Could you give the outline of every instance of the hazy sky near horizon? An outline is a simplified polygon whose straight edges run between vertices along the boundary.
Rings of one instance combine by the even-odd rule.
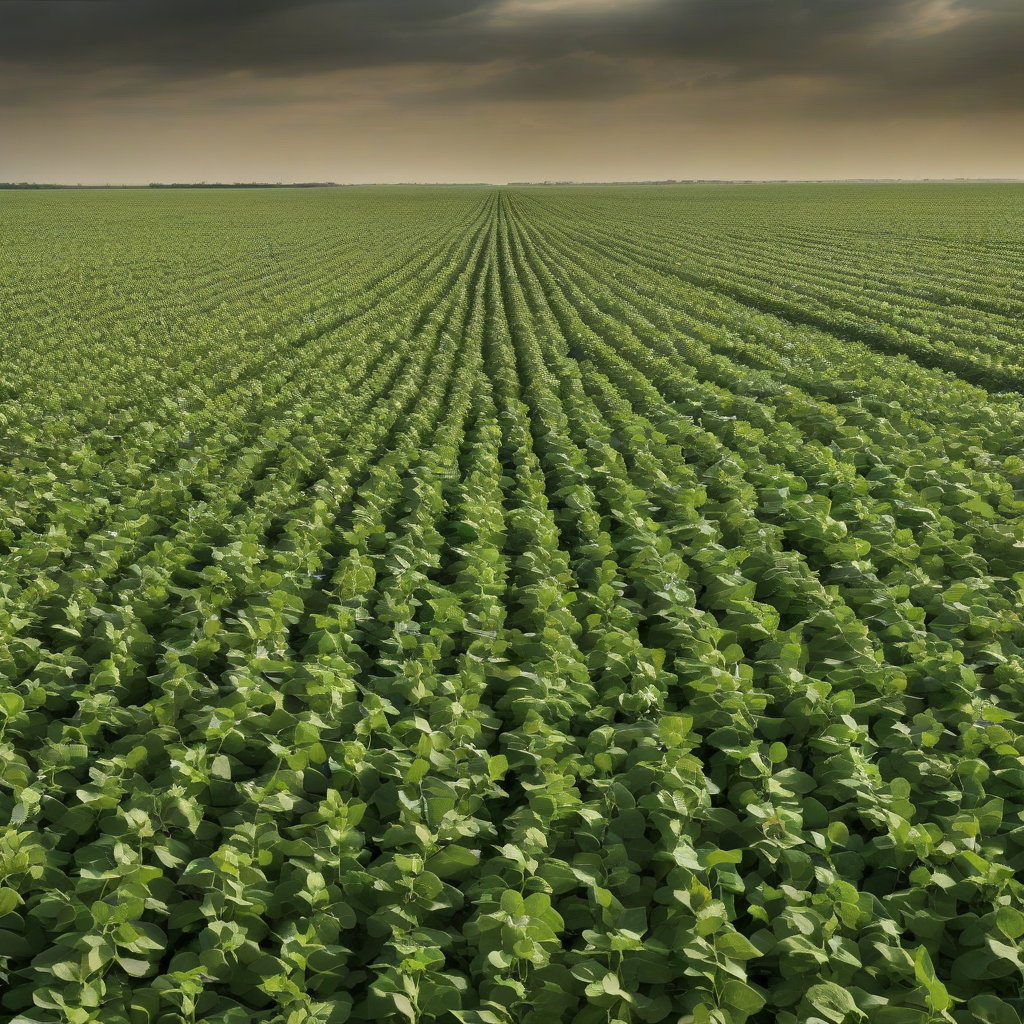
[[[1024,2],[1020,0],[318,0],[0,0],[0,180],[97,183],[264,180],[408,181],[609,180],[679,178],[1024,177]]]

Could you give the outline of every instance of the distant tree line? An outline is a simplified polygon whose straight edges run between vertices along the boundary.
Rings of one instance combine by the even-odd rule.
[[[151,183],[147,185],[80,185],[19,182],[0,182],[0,189],[11,190],[77,190],[110,189],[232,189],[281,188],[345,187],[333,182],[265,183],[261,182],[241,183]]]

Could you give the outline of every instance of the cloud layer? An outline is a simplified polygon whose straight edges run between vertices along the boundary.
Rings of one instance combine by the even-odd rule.
[[[675,65],[683,78],[688,64],[717,67],[721,75],[753,80],[780,76],[835,80],[887,104],[931,96],[936,107],[951,101],[984,110],[1024,106],[1024,6],[1017,0],[321,0],[8,0],[0,6],[0,61],[69,72],[132,71],[141,79],[176,79],[244,72],[277,77],[370,66],[447,65],[453,68],[498,66],[494,79],[483,87],[483,99],[599,99],[645,87],[648,77],[636,74],[638,64]]]
[[[85,104],[97,118],[149,102],[165,112],[201,92],[213,108],[294,106],[296,116],[310,116],[311,106],[377,107],[378,116],[400,117],[430,109],[435,117],[465,117],[466,108],[532,107],[543,121],[552,106],[568,104],[614,120],[616,107],[645,104],[662,119],[674,108],[685,120],[746,123],[755,115],[787,120],[1024,116],[1024,5],[1018,0],[318,0],[6,0],[0,4],[0,107],[35,110],[38,117]]]

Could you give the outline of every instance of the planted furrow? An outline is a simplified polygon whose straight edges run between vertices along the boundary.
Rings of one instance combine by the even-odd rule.
[[[762,289],[731,270],[723,274],[722,268],[708,265],[707,257],[700,257],[700,262],[677,259],[674,254],[651,249],[631,241],[620,233],[613,242],[619,250],[630,253],[639,264],[648,265],[672,278],[757,311],[776,316],[789,323],[819,329],[845,341],[863,344],[884,354],[902,354],[923,366],[945,370],[995,392],[1023,390],[1019,354],[1011,345],[1006,360],[997,354],[1001,348],[997,344],[988,352],[978,350],[976,343],[968,342],[967,347],[939,338],[924,336],[923,332],[901,330],[868,317],[804,297],[798,300],[780,287]]]

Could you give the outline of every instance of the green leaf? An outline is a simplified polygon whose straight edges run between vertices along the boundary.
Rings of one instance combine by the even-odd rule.
[[[130,976],[139,978],[143,977],[149,972],[151,965],[147,961],[131,958],[117,957],[116,961],[122,969],[126,971]]]
[[[441,878],[465,877],[467,873],[477,868],[480,862],[480,853],[457,845],[451,845],[444,848],[429,858],[426,863],[426,868]]]
[[[728,979],[721,987],[721,1005],[748,1015],[759,1012],[767,1001],[750,985],[737,979]]]
[[[909,1007],[889,1006],[883,1006],[872,1011],[870,1018],[871,1024],[929,1024],[933,1016],[928,1012]]]
[[[463,1024],[510,1024],[510,1018],[504,1014],[500,1016],[491,1010],[484,1009],[482,1010],[459,1010],[449,1011]]]
[[[693,724],[693,717],[681,715],[667,715],[662,717],[658,727],[659,738],[669,749],[679,747],[685,743]]]
[[[521,915],[523,912],[524,900],[520,893],[512,890],[506,890],[502,895],[500,899],[500,907],[503,912],[513,917]]]
[[[929,986],[936,981],[936,977],[929,953],[926,947],[922,945],[917,948],[914,955],[915,971],[915,978],[923,985]]]
[[[411,1002],[407,996],[398,992],[392,992],[391,997],[399,1013],[406,1017],[411,1021],[415,1022],[417,1018],[417,1013]]]
[[[844,988],[832,982],[827,982],[810,987],[805,997],[807,1003],[827,1019],[840,1024],[845,1021],[852,1015],[857,1019],[864,1016],[857,1006],[849,992]]]
[[[286,973],[285,965],[277,958],[267,954],[264,954],[248,965],[248,970],[260,977],[264,978],[277,976]]]
[[[849,842],[850,834],[846,825],[842,822],[833,822],[828,826],[827,833],[829,838],[832,843],[838,846],[845,846]]]
[[[601,981],[601,986],[606,994],[613,996],[619,996],[624,994],[618,978],[614,973],[606,973]]]
[[[737,932],[721,932],[715,936],[714,944],[717,951],[731,959],[742,960],[747,960],[755,958],[761,955],[758,949],[746,938]]]
[[[5,887],[0,887],[0,917],[3,917],[12,912],[22,903],[22,899],[19,894],[12,889]]]
[[[742,862],[743,856],[743,850],[713,850],[705,854],[703,852],[700,858],[706,869],[711,869],[723,864],[732,865],[738,865]]]
[[[1024,935],[1024,914],[1008,906],[1003,906],[996,912],[996,921],[1000,930],[1010,939],[1017,939]]]
[[[981,994],[973,997],[967,1002],[968,1009],[979,1024],[1021,1024],[1021,1018],[1017,1011],[1009,1004],[994,994]]]
[[[10,692],[2,692],[0,695],[0,712],[5,717],[12,718],[22,712],[25,707],[25,701],[20,695]]]

